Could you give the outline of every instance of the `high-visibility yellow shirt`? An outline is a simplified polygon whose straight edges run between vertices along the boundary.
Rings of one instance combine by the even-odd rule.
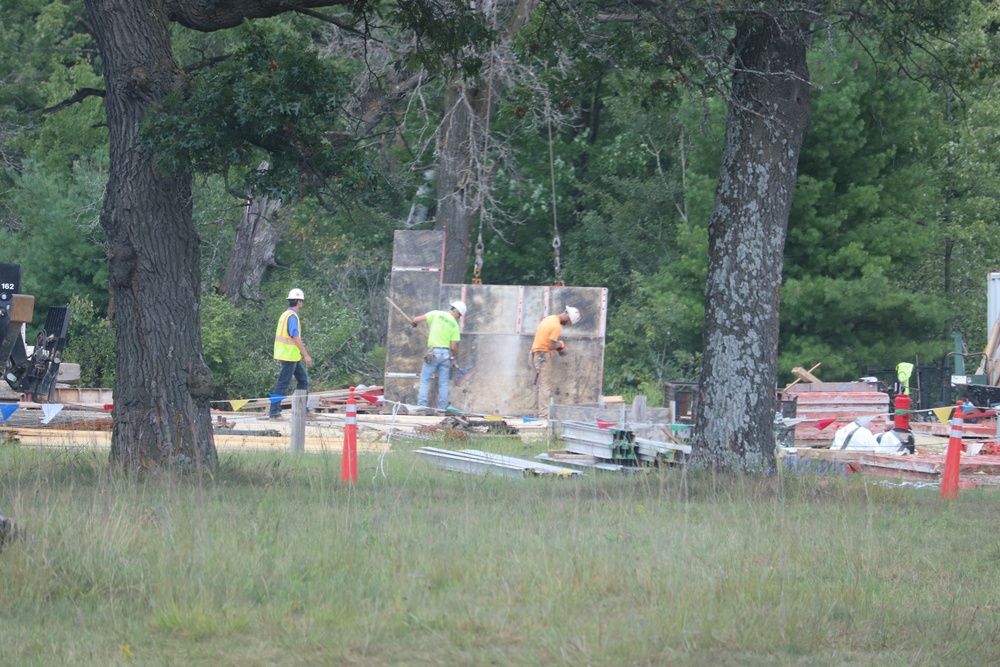
[[[458,342],[460,339],[460,327],[457,319],[447,311],[435,310],[424,314],[429,326],[428,343],[428,347],[435,348],[450,348],[452,342]]]
[[[292,336],[289,331],[289,320],[294,315],[296,319],[296,329],[298,332],[298,313],[293,309],[288,309],[282,315],[278,322],[274,340],[274,350],[273,355],[275,360],[284,361],[299,361],[303,358],[301,352],[295,343]]]
[[[903,362],[896,365],[898,381],[903,384],[904,388],[903,392],[906,396],[910,394],[909,380],[913,372],[914,366],[912,363]]]
[[[551,315],[542,319],[536,331],[535,337],[532,345],[531,352],[552,352],[549,346],[549,341],[553,342],[558,341],[562,330],[562,326],[559,315]]]

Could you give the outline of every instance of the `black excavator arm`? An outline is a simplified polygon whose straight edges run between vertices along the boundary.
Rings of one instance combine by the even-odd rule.
[[[63,350],[66,343],[70,311],[69,307],[50,307],[44,328],[38,333],[32,353],[28,354],[22,334],[22,326],[32,322],[34,307],[34,296],[20,294],[21,266],[13,264],[0,264],[0,331],[3,335],[0,345],[0,360],[5,360],[4,378],[12,389],[24,394],[26,400],[42,403],[53,400]]]

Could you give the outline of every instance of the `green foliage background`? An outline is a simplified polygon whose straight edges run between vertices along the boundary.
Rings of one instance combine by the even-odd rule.
[[[190,71],[190,85],[150,120],[145,136],[169,170],[171,157],[184,153],[199,167],[194,214],[203,240],[202,324],[206,360],[216,376],[218,399],[263,396],[273,381],[270,341],[289,287],[305,289],[304,331],[316,365],[310,374],[317,389],[381,383],[392,232],[405,220],[425,170],[434,166],[434,151],[422,150],[441,105],[439,82],[426,86],[421,99],[388,117],[382,135],[356,142],[345,109],[364,63],[331,48],[325,27],[302,16],[263,21],[212,36],[175,29],[177,58]],[[817,40],[811,55],[813,122],[802,153],[786,245],[779,366],[782,382],[792,367],[822,363],[822,378],[847,380],[902,361],[940,362],[951,347],[951,332],[963,332],[972,351],[985,344],[985,281],[998,256],[998,116],[996,50],[996,8],[974,2],[953,30],[975,51],[941,50],[920,56],[953,72],[952,86],[916,81],[888,65],[889,55],[833,32]],[[542,21],[519,38],[521,64],[534,77],[505,94],[490,129],[512,152],[497,168],[495,197],[504,214],[485,227],[485,282],[505,284],[549,284],[553,279],[553,170],[564,277],[568,284],[610,287],[604,393],[659,395],[664,381],[696,379],[700,360],[707,240],[726,114],[723,98],[686,85],[658,56],[655,34],[635,33],[630,40],[609,33],[598,45],[559,42]],[[73,304],[72,336],[65,357],[81,362],[86,384],[110,386],[114,370],[99,212],[107,165],[101,100],[93,95],[53,113],[42,113],[82,88],[102,87],[93,42],[74,18],[84,12],[79,1],[4,2],[0,38],[13,47],[0,54],[0,180],[0,261],[23,264],[26,290],[36,294],[39,306]],[[241,204],[229,194],[250,187],[284,200],[289,222],[258,302],[235,307],[215,291],[227,263]],[[264,158],[273,164],[265,176],[255,169]],[[551,166],[547,125],[554,122]]]

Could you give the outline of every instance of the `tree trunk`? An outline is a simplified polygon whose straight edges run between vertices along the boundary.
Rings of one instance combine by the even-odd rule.
[[[110,288],[114,305],[113,321],[117,336],[111,462],[129,469],[172,465],[190,469],[217,464],[209,406],[214,381],[203,359],[200,326],[200,275],[199,242],[192,220],[192,176],[189,164],[168,171],[155,165],[155,156],[138,145],[139,132],[148,111],[183,81],[171,50],[170,21],[194,30],[210,32],[240,25],[246,19],[271,17],[294,9],[341,5],[353,0],[248,0],[206,3],[199,0],[84,0],[101,56],[105,79],[105,101],[110,143],[110,172],[100,221],[107,237]]]
[[[244,209],[242,217],[236,229],[236,236],[220,289],[234,305],[240,306],[244,301],[260,301],[260,286],[266,271],[269,267],[276,265],[275,255],[284,225],[279,223],[278,218],[282,201],[263,196],[252,198]],[[266,161],[259,169],[267,169]]]
[[[435,230],[445,231],[445,252],[443,282],[455,284],[464,283],[469,261],[471,234],[474,219],[481,203],[479,178],[482,168],[476,158],[480,156],[485,129],[487,102],[478,83],[464,81],[460,76],[447,81],[445,96],[445,116],[442,123],[437,172],[437,198],[435,220]]]
[[[492,170],[489,164],[489,156],[484,153],[485,140],[493,101],[497,99],[504,83],[497,78],[490,82],[490,57],[484,56],[487,67],[480,81],[470,81],[457,76],[447,81],[444,102],[445,115],[442,121],[438,152],[435,229],[446,233],[443,283],[464,283],[469,264],[472,227],[490,188]],[[500,45],[493,45],[492,58],[503,57],[498,47],[508,45],[515,35],[530,19],[540,0],[519,0],[509,3],[498,0],[487,0],[478,7],[486,16],[494,16],[499,4],[512,4]]]
[[[734,44],[735,71],[719,183],[709,229],[709,257],[699,406],[693,437],[693,461],[723,471],[770,475],[775,469],[774,415],[779,318],[779,296],[786,229],[796,180],[798,156],[811,117],[806,49],[807,25],[783,23],[759,14],[737,26]]]
[[[179,70],[171,52],[169,24],[159,2],[133,0],[85,0],[103,62],[106,90],[105,102],[110,140],[110,174],[100,220],[106,235],[117,342],[111,461],[127,468],[172,465],[193,468],[217,464],[209,407],[214,381],[202,357],[199,310],[200,279],[199,240],[192,221],[192,179],[189,167],[168,172],[154,164],[155,156],[138,146],[138,133],[148,109],[164,97],[178,81]]]

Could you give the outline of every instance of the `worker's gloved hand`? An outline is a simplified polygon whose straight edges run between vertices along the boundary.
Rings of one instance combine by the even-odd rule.
[[[560,357],[566,356],[567,352],[567,351],[565,347],[558,349],[558,353]]]
[[[414,319],[415,320],[411,320],[411,326],[415,329],[418,325],[417,321]]]

